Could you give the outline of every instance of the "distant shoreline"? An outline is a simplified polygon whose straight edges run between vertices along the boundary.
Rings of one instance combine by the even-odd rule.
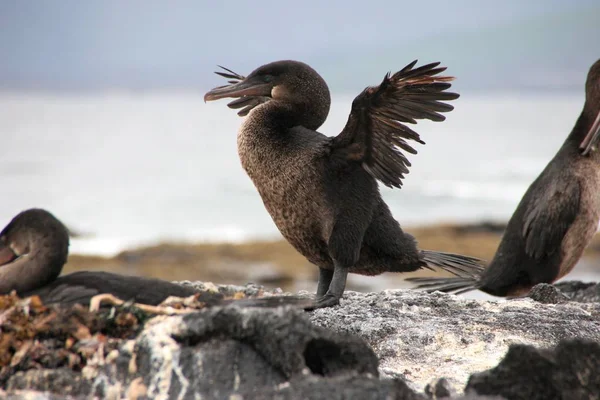
[[[236,243],[227,242],[215,243],[181,243],[169,242],[125,250],[114,256],[108,257],[92,255],[71,254],[64,273],[80,270],[102,270],[133,275],[150,276],[173,281],[191,280],[208,281],[220,283],[241,284],[253,282],[269,286],[281,287],[285,290],[292,291],[312,288],[316,279],[316,267],[311,264],[283,239],[253,240]],[[488,261],[493,257],[505,227],[504,223],[484,221],[476,224],[441,224],[418,227],[406,227],[405,231],[415,236],[419,243],[420,248],[452,252],[478,257]],[[363,278],[356,276],[349,282],[354,290],[361,289],[370,290],[389,287],[402,287],[402,282],[407,276],[432,275],[431,271],[421,270],[411,274],[387,274],[380,278]],[[592,277],[600,268],[593,268],[600,260],[600,235],[597,235],[587,250],[585,264]]]

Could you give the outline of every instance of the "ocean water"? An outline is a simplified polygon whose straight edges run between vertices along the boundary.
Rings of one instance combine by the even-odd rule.
[[[71,252],[110,255],[128,247],[165,241],[241,241],[249,239],[280,237],[251,182],[240,166],[236,148],[236,132],[242,120],[222,102],[204,104],[201,93],[119,92],[87,94],[41,94],[0,92],[0,225],[4,226],[17,212],[30,207],[45,207],[82,236],[72,240]],[[525,190],[555,153],[571,129],[583,105],[583,93],[542,95],[510,93],[464,95],[454,103],[456,108],[443,123],[422,122],[416,128],[427,145],[417,145],[418,155],[409,155],[412,166],[402,190],[382,188],[383,195],[398,220],[405,226],[444,222],[471,222],[484,219],[505,220],[510,216]],[[353,96],[335,95],[329,119],[319,131],[335,136],[345,124]]]

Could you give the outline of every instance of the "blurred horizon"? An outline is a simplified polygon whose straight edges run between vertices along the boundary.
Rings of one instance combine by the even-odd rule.
[[[244,75],[264,63],[280,59],[297,59],[308,63],[323,75],[333,92],[352,93],[379,82],[386,72],[398,70],[415,58],[424,63],[440,60],[457,79],[456,90],[555,91],[580,90],[589,66],[600,56],[600,26],[597,22],[600,4],[593,0],[566,2],[555,0],[522,2],[515,0],[498,3],[464,0],[451,3],[439,0],[421,3],[402,3],[386,0],[351,6],[337,0],[324,4],[314,1],[288,5],[278,1],[210,3],[203,1],[180,0],[167,3],[156,0],[119,2],[115,0],[82,2],[71,0],[56,2],[12,1],[2,0],[0,7],[0,90],[78,92],[121,90],[205,90],[222,83],[213,73],[218,63]]]

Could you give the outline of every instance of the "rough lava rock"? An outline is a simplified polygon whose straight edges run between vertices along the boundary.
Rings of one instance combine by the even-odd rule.
[[[600,303],[600,283],[586,283],[579,281],[564,281],[553,285],[558,289],[572,301],[588,303]]]
[[[346,292],[339,307],[315,310],[309,317],[314,324],[338,332],[352,334],[362,338],[372,347],[379,358],[381,376],[403,378],[411,388],[420,391],[434,378],[446,377],[452,389],[461,393],[470,375],[494,367],[501,361],[511,344],[524,344],[542,348],[552,348],[562,340],[580,338],[600,343],[600,304],[569,302],[554,304],[545,304],[526,298],[507,301],[490,301],[470,300],[458,296],[437,292],[429,294],[413,290],[388,290],[378,293]]]
[[[7,390],[13,392],[26,389],[75,396],[90,395],[102,398],[121,398],[137,386],[140,393],[150,398],[194,398],[199,395],[205,398],[227,398],[235,393],[245,398],[269,398],[265,393],[281,393],[282,398],[340,399],[349,396],[357,398],[382,398],[415,399],[421,398],[400,381],[381,382],[378,378],[378,360],[371,348],[359,338],[334,332],[309,324],[307,313],[287,307],[273,309],[243,308],[230,306],[213,308],[183,316],[169,317],[157,317],[149,321],[138,337],[123,344],[118,353],[94,367],[87,367],[79,374],[65,368],[54,370],[32,370],[17,373],[8,379]],[[327,388],[305,397],[314,387]]]
[[[600,343],[596,342],[577,340],[561,342],[555,349],[537,349],[531,346],[523,345],[513,345],[499,365],[490,370],[472,375],[465,390],[468,393],[501,395],[510,400],[587,399],[600,399]]]
[[[563,293],[560,289],[550,284],[543,283],[537,285],[533,287],[527,297],[541,303],[556,304],[564,302],[569,301],[569,297]]]
[[[600,398],[597,372],[600,368],[600,304],[570,302],[552,288],[540,287],[539,301],[528,298],[498,302],[470,300],[442,293],[429,294],[412,290],[390,290],[377,293],[346,292],[340,306],[306,313],[287,307],[273,309],[216,307],[183,316],[159,316],[148,321],[139,335],[78,371],[67,368],[20,371],[9,378],[5,388],[12,398],[62,398],[69,396],[140,399],[150,398],[311,399],[390,399],[409,400],[453,398],[466,400],[501,399],[581,399]],[[589,288],[574,285],[566,297],[573,299]],[[244,290],[251,294],[263,289],[249,284]],[[222,286],[220,292],[240,291],[240,287]],[[53,392],[48,397],[39,392]]]
[[[250,394],[257,388],[277,385],[306,375],[333,376],[348,374],[369,374],[374,377],[378,376],[378,361],[372,350],[361,340],[352,336],[342,335],[311,325],[301,311],[284,308],[269,310],[224,307],[197,314],[155,322],[153,327],[142,332],[136,343],[137,371],[148,388],[148,396],[155,397],[168,393],[171,397],[192,396],[196,393],[217,398],[237,392]]]

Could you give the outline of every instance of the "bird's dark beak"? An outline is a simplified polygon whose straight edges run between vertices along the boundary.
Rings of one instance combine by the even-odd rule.
[[[0,267],[9,263],[13,261],[17,258],[17,256],[11,248],[4,243],[0,241]]]
[[[254,82],[250,79],[245,79],[245,80],[229,85],[218,87],[208,92],[204,95],[204,101],[212,101],[224,98],[236,98],[252,96],[269,96],[271,92],[272,86],[271,84],[262,82]]]
[[[583,150],[581,155],[587,155],[594,147],[600,136],[600,111],[599,111],[592,126],[586,135],[580,146],[580,150]]]

